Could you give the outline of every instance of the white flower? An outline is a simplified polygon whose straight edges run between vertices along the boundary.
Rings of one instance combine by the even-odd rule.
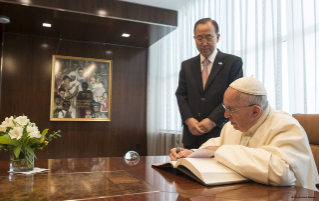
[[[28,116],[20,116],[15,119],[15,120],[19,125],[23,126],[27,125],[30,121],[27,117]]]
[[[32,132],[27,135],[31,138],[40,138],[43,136],[38,132]]]
[[[9,134],[11,138],[12,139],[16,138],[18,141],[22,136],[23,128],[19,127],[14,127],[13,129],[9,131]]]
[[[1,125],[0,126],[0,133],[1,131],[5,132],[6,131],[6,127]]]
[[[27,132],[31,132],[29,133],[34,132],[39,132],[38,129],[38,127],[36,126],[27,126]]]
[[[2,122],[2,126],[7,127],[12,127],[10,128],[14,127],[14,125],[12,121],[13,119],[12,115],[10,118],[6,117],[5,119],[6,120]]]
[[[37,126],[27,126],[27,132],[29,132],[28,136],[32,138],[40,138],[41,136],[40,132],[39,131]]]

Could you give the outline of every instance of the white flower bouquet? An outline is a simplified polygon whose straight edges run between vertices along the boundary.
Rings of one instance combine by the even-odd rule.
[[[48,129],[45,129],[41,134],[38,129],[35,123],[31,123],[29,119],[25,116],[13,117],[11,116],[10,118],[6,117],[0,126],[0,151],[7,151],[12,150],[11,153],[10,168],[12,165],[16,166],[19,171],[20,167],[27,166],[26,169],[31,170],[33,169],[33,157],[37,158],[34,153],[34,149],[40,149],[42,150],[44,146],[48,145],[48,142],[55,138],[60,137],[60,131],[54,132],[47,137],[46,136]]]

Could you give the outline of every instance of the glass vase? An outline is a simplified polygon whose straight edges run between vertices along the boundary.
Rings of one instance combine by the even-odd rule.
[[[25,172],[32,171],[34,168],[34,156],[30,154],[29,153],[29,152],[25,150],[21,150],[19,157],[17,158],[14,154],[13,150],[11,150],[10,153],[10,171],[13,172]]]

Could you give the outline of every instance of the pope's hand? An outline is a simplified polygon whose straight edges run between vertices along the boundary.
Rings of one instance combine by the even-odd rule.
[[[205,132],[203,133],[207,133],[212,130],[215,126],[215,124],[208,118],[203,119],[201,122],[200,121],[198,125],[201,130]]]
[[[201,135],[203,135],[205,132],[199,127],[199,123],[196,119],[192,118],[189,118],[186,123],[190,132],[194,135],[196,136]]]
[[[179,158],[184,158],[188,157],[192,152],[193,154],[193,151],[187,149],[181,148],[180,147],[180,152],[178,153],[176,153],[176,148],[172,148],[174,149],[171,149],[169,156],[171,160],[171,161],[175,161]]]

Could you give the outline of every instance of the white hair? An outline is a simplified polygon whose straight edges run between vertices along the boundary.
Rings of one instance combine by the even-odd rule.
[[[241,93],[240,96],[240,100],[244,102],[248,103],[248,105],[256,104],[256,105],[260,106],[262,111],[265,111],[268,105],[268,103],[267,96],[265,95],[253,95],[245,93]]]

